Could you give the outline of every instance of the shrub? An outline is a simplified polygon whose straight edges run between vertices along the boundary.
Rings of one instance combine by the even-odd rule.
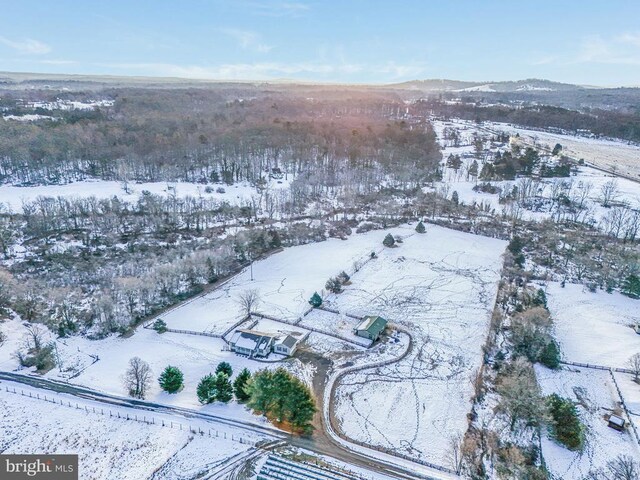
[[[551,430],[554,438],[571,450],[581,450],[584,444],[584,428],[580,421],[576,407],[570,399],[562,398],[555,393],[546,398],[551,419]]]
[[[167,366],[158,379],[160,385],[162,389],[168,393],[172,394],[178,392],[183,386],[183,381],[184,379],[182,371],[176,367],[171,366]]]
[[[386,247],[392,247],[395,245],[395,241],[394,237],[390,234],[387,234],[384,239],[383,241],[383,245]]]
[[[153,329],[157,332],[161,334],[161,333],[165,333],[167,330],[167,325],[165,321],[159,318],[153,323]]]
[[[426,229],[422,221],[419,221],[415,229],[416,232],[422,234],[426,232]]]
[[[631,298],[638,299],[640,298],[640,278],[636,275],[632,274],[627,277],[624,281],[621,288],[621,293]]]
[[[328,280],[325,285],[325,288],[329,291],[336,294],[340,293],[342,290],[342,284],[338,278],[334,277]]]
[[[346,284],[350,280],[350,276],[344,271],[342,271],[337,277],[337,278],[342,284]]]
[[[217,193],[222,194],[226,193],[226,192],[225,188],[221,187],[218,187],[216,190]]]

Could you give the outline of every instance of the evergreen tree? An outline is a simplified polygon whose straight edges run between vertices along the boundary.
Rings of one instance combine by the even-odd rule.
[[[563,398],[555,394],[551,394],[547,399],[547,403],[552,420],[552,430],[555,438],[561,443],[571,450],[578,450],[582,449],[584,442],[584,428],[580,421],[576,407],[570,399]]]
[[[161,333],[165,333],[167,330],[167,326],[165,321],[159,318],[153,323],[153,328],[156,332]]]
[[[426,229],[422,221],[419,221],[415,229],[416,232],[422,234],[426,232]]]
[[[246,390],[250,397],[248,406],[257,412],[265,415],[276,422],[288,422],[293,431],[309,433],[312,428],[310,423],[316,410],[314,399],[309,389],[306,385],[283,368],[279,368],[274,371],[263,370],[255,373],[249,382]]]
[[[247,385],[250,379],[251,379],[251,375],[248,369],[244,368],[239,374],[236,378],[233,384],[235,396],[238,402],[246,402],[250,397],[246,390]]]
[[[208,404],[213,402],[216,398],[216,378],[212,374],[208,374],[201,379],[197,387],[197,396],[200,403],[204,404]]]
[[[551,369],[557,369],[560,364],[560,350],[558,344],[552,339],[542,350],[539,355],[538,361],[542,364]]]
[[[541,306],[545,308],[547,308],[547,301],[546,294],[542,288],[539,288],[536,293],[536,295],[533,301],[534,305]]]
[[[636,299],[640,299],[640,278],[634,274],[630,274],[624,281],[621,288],[621,293],[632,298]]]
[[[558,143],[557,142],[552,151],[552,155],[555,156],[556,156],[561,153],[561,152],[563,148],[561,144]]]
[[[453,191],[452,196],[452,201],[456,207],[459,203],[459,196],[457,191]]]
[[[216,375],[214,383],[215,387],[215,399],[220,402],[227,403],[233,398],[233,387],[228,375],[224,372],[220,371]]]
[[[183,381],[184,379],[182,371],[176,367],[171,366],[167,366],[162,373],[158,379],[160,385],[162,389],[168,393],[175,393],[179,391],[183,386]]]
[[[217,367],[215,371],[216,374],[221,373],[221,372],[226,374],[229,378],[232,376],[233,372],[231,365],[227,362],[220,362]]]
[[[394,246],[395,242],[395,240],[393,236],[390,233],[386,235],[383,241],[383,245],[387,247],[391,247]]]
[[[321,306],[323,301],[320,295],[316,292],[314,292],[314,293],[309,301],[310,304],[315,308],[317,308]]]

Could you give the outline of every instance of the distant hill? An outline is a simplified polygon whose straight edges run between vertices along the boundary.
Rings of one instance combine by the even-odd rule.
[[[389,85],[389,87],[421,91],[426,93],[439,92],[476,92],[499,93],[543,91],[564,91],[581,90],[587,87],[539,79],[529,79],[514,81],[486,82],[474,82],[440,79],[428,79],[426,80],[417,80]]]

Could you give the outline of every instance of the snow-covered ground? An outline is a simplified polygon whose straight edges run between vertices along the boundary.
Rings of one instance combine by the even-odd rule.
[[[407,237],[397,248],[384,249],[376,258],[351,277],[352,285],[346,287],[344,293],[328,298],[329,305],[343,311],[359,315],[378,314],[410,331],[414,339],[413,350],[401,361],[389,366],[346,375],[338,388],[336,414],[344,433],[351,438],[383,447],[449,467],[448,454],[451,438],[466,431],[473,390],[473,377],[482,360],[481,347],[485,340],[497,289],[505,242],[428,225],[426,234]]]
[[[455,190],[461,202],[486,206],[497,213],[511,213],[510,207],[499,204],[499,195],[475,191],[472,189],[482,181],[467,176],[466,171],[474,160],[473,136],[488,137],[488,132],[484,125],[457,119],[447,121],[432,121],[434,129],[442,146],[444,171],[443,180],[437,187],[447,189],[449,198]],[[555,186],[562,183],[569,187],[563,190],[567,197],[572,198],[572,192],[577,195],[583,189],[589,189],[585,204],[586,210],[580,217],[581,221],[600,223],[610,212],[610,208],[602,207],[602,189],[605,184],[615,180],[617,194],[614,201],[624,203],[634,208],[640,208],[640,183],[624,178],[611,175],[587,166],[579,166],[576,173],[567,178],[549,178],[536,180],[536,196],[540,199],[550,199]],[[606,140],[587,139],[578,138],[589,140],[590,144],[599,145],[599,142],[612,148],[619,147],[624,151],[632,148],[634,161],[640,166],[640,148]],[[552,216],[548,207],[538,211],[520,209],[520,217],[529,220],[540,220]],[[509,192],[516,186],[521,186],[522,178],[514,181],[492,181],[491,184],[497,187],[503,192]],[[444,132],[447,127],[456,129],[460,136],[460,147],[451,146],[451,141],[444,138]],[[446,160],[450,154],[461,156],[462,166],[458,171],[446,167]],[[505,145],[490,148],[492,152],[503,151],[509,147]],[[490,124],[489,127],[495,130],[494,126],[499,124]],[[479,161],[479,171],[482,167],[482,161]],[[505,128],[498,130],[511,131]],[[570,139],[575,137],[566,136]]]
[[[542,452],[548,468],[555,478],[566,480],[582,480],[590,470],[606,466],[607,462],[622,454],[630,455],[640,462],[640,450],[630,431],[622,433],[608,427],[605,414],[611,413],[612,409],[618,408],[619,399],[608,371],[568,367],[553,371],[541,366],[536,366],[536,374],[544,395],[555,393],[576,402],[581,420],[585,427],[585,446],[582,452],[571,452],[547,436],[542,437]]]
[[[568,284],[563,289],[560,283],[552,282],[546,287],[548,305],[554,321],[556,338],[560,344],[562,355],[564,360],[614,367],[628,368],[628,360],[634,353],[640,353],[640,337],[631,326],[640,321],[640,301],[632,299],[616,292],[609,294],[600,290],[593,293],[582,285]]]
[[[309,307],[309,300],[313,293],[322,291],[327,280],[345,270],[351,274],[354,262],[365,260],[371,252],[381,248],[384,236],[389,232],[396,234],[407,234],[413,230],[402,228],[385,231],[373,231],[362,234],[351,235],[348,240],[329,239],[323,242],[293,247],[254,263],[252,268],[247,268],[222,287],[161,316],[170,328],[221,333],[242,318],[243,314],[238,301],[239,296],[245,291],[254,289],[258,291],[261,301],[256,311],[290,321],[299,318]],[[251,280],[251,270],[253,270],[253,280]]]
[[[233,205],[244,205],[251,201],[253,196],[257,195],[256,189],[247,183],[243,183],[231,185],[213,184],[209,193],[205,190],[207,186],[199,183],[175,182],[129,183],[126,191],[122,182],[101,180],[86,180],[60,185],[21,186],[7,185],[0,185],[0,203],[8,206],[14,211],[19,211],[23,203],[33,201],[39,197],[87,198],[94,197],[101,199],[109,198],[116,196],[125,201],[134,202],[145,192],[167,197],[174,196],[179,198],[188,196],[205,198],[217,200],[221,202],[225,201]],[[290,180],[269,180],[269,189],[284,189],[289,187]],[[218,187],[224,189],[223,193],[217,192]]]
[[[212,471],[231,457],[249,451],[251,444],[265,439],[255,434],[251,434],[226,426],[166,415],[154,414],[155,425],[116,417],[116,411],[122,417],[139,415],[142,419],[144,413],[138,410],[119,407],[110,407],[106,409],[105,405],[65,395],[47,393],[49,401],[43,401],[43,393],[20,384],[0,382],[0,451],[4,453],[71,453],[79,455],[80,478],[89,480],[100,479],[136,480],[147,478],[174,480],[200,477]],[[208,432],[204,435],[190,433],[189,427]],[[21,391],[28,395],[31,390],[33,396],[40,395],[40,399],[20,395]],[[174,422],[174,428],[160,425],[163,420],[167,426]],[[236,441],[241,435],[246,443]],[[51,403],[53,397],[58,404]],[[214,436],[217,428],[219,437]],[[7,386],[12,392],[5,392]],[[210,437],[208,429],[213,429]],[[232,434],[236,440],[231,442]],[[12,393],[14,387],[18,393]],[[181,430],[178,423],[184,425]],[[114,416],[109,416],[110,409]]]

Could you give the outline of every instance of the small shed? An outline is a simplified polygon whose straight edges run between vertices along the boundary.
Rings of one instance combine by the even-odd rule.
[[[354,334],[361,337],[369,339],[373,341],[377,340],[386,327],[388,321],[379,316],[366,316],[357,327],[354,328]]]
[[[608,426],[618,431],[624,431],[626,422],[623,418],[614,414],[611,414],[608,421]]]

